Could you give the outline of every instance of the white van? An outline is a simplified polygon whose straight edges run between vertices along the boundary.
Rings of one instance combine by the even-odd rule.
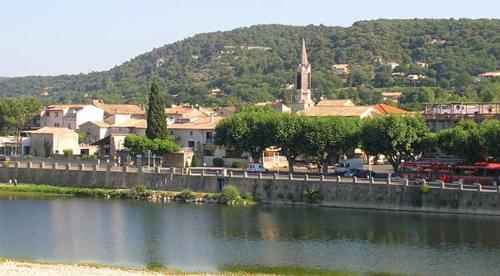
[[[261,165],[263,164],[257,163],[250,163],[247,168],[247,171],[250,172],[264,172],[268,171]]]
[[[364,169],[363,168],[364,161],[362,159],[355,158],[351,159],[341,160],[340,163],[335,165],[335,174],[342,175],[349,171],[360,170]]]

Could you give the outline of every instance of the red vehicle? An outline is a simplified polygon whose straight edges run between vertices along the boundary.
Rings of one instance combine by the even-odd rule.
[[[484,162],[468,163],[455,161],[431,160],[418,160],[420,161],[407,162],[403,163],[401,170],[401,177],[412,180],[420,179],[424,179],[428,181],[434,181],[439,180],[445,182],[461,182],[465,184],[470,184],[479,183],[483,185],[487,185],[500,184],[500,163],[492,163]]]

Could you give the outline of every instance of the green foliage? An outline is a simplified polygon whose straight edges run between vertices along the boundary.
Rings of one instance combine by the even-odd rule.
[[[71,149],[64,149],[63,152],[64,157],[68,159],[70,159],[73,155],[73,150]]]
[[[164,139],[168,138],[167,126],[165,110],[165,106],[164,99],[159,89],[158,83],[156,78],[154,77],[151,82],[151,88],[149,96],[147,115],[147,125],[146,134],[147,138],[152,139]]]
[[[52,142],[46,139],[43,142],[44,153],[45,155],[44,157],[48,158],[52,156]]]
[[[486,120],[479,125],[473,121],[467,120],[462,120],[453,127],[442,131],[437,134],[437,145],[439,148],[447,153],[459,156],[470,161],[487,161],[488,157],[494,161],[500,161],[500,150],[498,145],[500,140],[500,121],[496,120]]]
[[[129,150],[131,154],[136,155],[145,154],[149,149],[153,153],[157,155],[164,155],[169,153],[176,152],[180,150],[180,146],[175,143],[175,139],[171,136],[161,139],[160,138],[150,139],[145,136],[135,135],[126,135],[124,142],[124,146]]]
[[[201,163],[196,154],[194,154],[191,160],[191,167],[200,167],[201,165]]]
[[[136,197],[147,197],[152,193],[146,189],[148,188],[143,184],[139,184],[134,187],[134,188],[130,190],[129,195],[129,196]]]
[[[180,199],[185,201],[188,200],[195,198],[195,196],[192,190],[188,189],[183,189],[185,190],[180,191],[180,193],[175,196],[175,198]]]
[[[37,100],[33,98],[29,98],[11,99],[0,98],[0,132],[3,133],[14,132],[17,134],[26,127],[28,123],[41,109],[41,103]]]
[[[243,168],[243,165],[241,161],[237,160],[235,162],[234,160],[231,166],[233,168]]]
[[[79,132],[78,135],[78,143],[81,144],[85,142],[87,137],[87,134],[83,132]]]
[[[213,161],[213,165],[216,167],[223,167],[224,165],[224,160],[221,158],[214,158]]]
[[[423,117],[403,116],[399,116],[391,115],[364,121],[361,132],[361,140],[362,146],[366,153],[371,155],[384,154],[393,167],[395,174],[398,174],[402,160],[411,160],[419,156],[425,149],[429,142],[427,137],[431,131],[426,125]]]
[[[97,156],[95,155],[81,155],[79,158],[80,160],[85,161],[92,161],[97,160]]]
[[[222,193],[221,192],[220,200],[223,202],[236,201],[241,199],[241,197],[238,188],[232,185],[228,185],[226,186],[225,186]]]
[[[262,25],[235,29],[231,31],[200,34],[175,43],[154,49],[108,71],[85,74],[44,77],[35,76],[5,79],[0,82],[0,95],[11,97],[39,96],[40,91],[46,90],[50,94],[43,99],[47,102],[82,102],[85,94],[111,103],[130,102],[145,105],[147,101],[145,93],[151,76],[155,74],[162,93],[165,101],[223,106],[282,98],[289,100],[290,91],[281,87],[285,83],[293,83],[294,72],[300,47],[300,38],[306,38],[309,58],[313,68],[313,95],[316,100],[323,95],[333,98],[344,98],[350,93],[357,103],[370,103],[371,95],[365,94],[367,98],[361,99],[359,89],[343,89],[341,79],[331,73],[332,63],[349,63],[353,70],[347,84],[358,88],[377,87],[384,89],[397,85],[410,93],[424,87],[444,90],[447,95],[433,92],[435,100],[487,101],[500,98],[499,90],[493,88],[494,81],[475,83],[476,74],[500,69],[500,59],[498,45],[500,19],[472,19],[426,19],[392,20],[383,19],[357,22],[350,27]],[[404,74],[422,74],[428,78],[414,83],[406,80],[404,76],[392,76],[386,68],[389,60],[401,64],[395,70]],[[239,48],[225,49],[224,46],[242,46],[253,45],[273,48],[265,50]],[[404,101],[404,105],[419,109],[422,101],[413,100],[411,96]],[[208,89],[218,87],[224,92],[222,96],[209,95]],[[415,65],[418,60],[426,62],[430,65],[424,69]],[[158,58],[165,58],[165,63],[154,70]],[[432,39],[445,40],[442,45],[432,43]],[[381,64],[375,62],[380,56],[383,60]]]
[[[429,185],[426,183],[422,184],[420,187],[420,191],[422,194],[426,194],[429,193],[430,189]]]
[[[317,203],[317,201],[321,199],[321,194],[319,190],[319,189],[313,187],[309,187],[305,189],[303,193],[305,200],[308,203]]]

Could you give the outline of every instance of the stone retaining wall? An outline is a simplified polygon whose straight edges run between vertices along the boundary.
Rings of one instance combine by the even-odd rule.
[[[183,189],[190,189],[196,192],[220,192],[226,184],[236,185],[242,194],[250,193],[257,199],[267,203],[303,205],[313,200],[315,205],[335,207],[374,209],[476,214],[500,215],[500,193],[496,190],[466,190],[458,188],[448,188],[444,185],[437,187],[430,187],[429,192],[422,192],[419,186],[397,183],[361,183],[308,180],[267,179],[260,177],[252,178],[221,176],[193,175],[189,173],[182,174],[181,171],[165,173],[158,169],[151,171],[140,168],[136,171],[126,168],[117,167],[101,170],[96,167],[91,168],[81,167],[32,168],[27,168],[0,168],[0,181],[6,182],[10,179],[16,178],[20,183],[44,184],[61,186],[86,187],[132,188],[139,184],[145,184],[148,188],[172,191],[179,191]],[[307,191],[316,193],[318,198],[306,197]]]

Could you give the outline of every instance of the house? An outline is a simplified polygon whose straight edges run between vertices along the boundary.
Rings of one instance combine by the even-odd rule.
[[[355,106],[355,105],[350,99],[346,99],[334,100],[322,99],[324,100],[320,100],[316,105],[318,107],[340,107],[345,106],[343,107]]]
[[[84,137],[83,143],[90,144],[102,139],[108,135],[109,131],[109,129],[111,125],[105,122],[101,121],[89,121],[81,125],[78,131],[80,133],[84,133],[85,135],[85,139]]]
[[[236,111],[237,110],[236,107],[222,107],[218,109],[216,113],[217,113],[217,116],[225,117],[233,115]]]
[[[106,104],[102,101],[98,100],[93,100],[91,104],[103,110],[104,110],[104,119],[107,123],[112,124],[118,123],[124,121],[128,119],[145,119],[145,109],[136,105],[128,104]]]
[[[380,104],[373,105],[374,109],[378,112],[383,115],[388,115],[392,114],[399,115],[408,115],[413,114],[405,110],[389,105],[382,103],[378,103]]]
[[[103,127],[106,125],[101,125],[101,127],[93,127],[95,132],[99,128],[99,134],[106,133],[105,136],[98,140],[91,143],[91,145],[98,146],[98,154],[104,156],[114,156],[120,151],[124,150],[124,145],[125,137],[132,134],[139,135],[145,135],[147,124],[146,119],[129,119],[122,122],[107,126],[105,133]]]
[[[167,124],[178,123],[183,123],[190,122],[197,119],[201,118],[208,117],[210,110],[201,108],[199,106],[185,105],[174,105],[169,108],[165,108],[165,112],[167,117]]]
[[[291,113],[291,108],[283,103],[282,100],[274,100],[276,101],[264,102],[263,102],[255,104],[255,106],[260,107],[269,107],[281,113]]]
[[[301,112],[300,113],[306,116],[312,117],[323,116],[337,116],[352,117],[356,117],[361,119],[368,118],[372,118],[381,115],[381,113],[377,111],[374,107],[370,106],[315,106]]]
[[[34,131],[27,131],[29,138],[29,147],[28,154],[35,156],[47,157],[55,155],[59,155],[63,154],[65,150],[71,150],[75,154],[80,154],[78,139],[78,134],[74,131],[68,128],[54,127],[43,127]]]
[[[401,64],[397,63],[398,62],[387,62],[389,63],[385,64],[391,68],[391,72],[392,71]]]
[[[417,66],[422,68],[426,68],[428,67],[428,63],[424,62],[421,62],[417,61],[416,64]]]
[[[389,100],[393,102],[398,102],[400,97],[402,96],[402,92],[382,92],[381,94],[383,98],[384,102],[385,101]]]
[[[332,71],[335,75],[342,76],[348,75],[350,72],[349,65],[347,64],[335,64],[333,65],[332,66]]]
[[[40,115],[40,127],[53,127],[58,128],[58,127],[71,129],[74,130],[78,129],[80,125],[86,122],[91,121],[102,121],[104,118],[104,110],[93,105],[50,105],[43,110]]]
[[[218,158],[223,159],[226,166],[230,166],[234,161],[238,160],[244,164],[246,159],[242,158],[242,153],[224,148],[215,144],[214,138],[216,125],[221,122],[224,118],[215,116],[211,116],[186,123],[175,123],[167,126],[169,134],[178,138],[177,143],[186,151],[191,151],[195,153],[200,161],[208,166],[213,166],[213,159]]]
[[[497,77],[500,77],[500,71],[495,71],[493,72],[486,72],[479,75],[480,78],[485,79],[489,79]]]
[[[425,79],[426,77],[426,76],[419,74],[409,74],[405,79],[409,81],[417,81],[421,79]]]

